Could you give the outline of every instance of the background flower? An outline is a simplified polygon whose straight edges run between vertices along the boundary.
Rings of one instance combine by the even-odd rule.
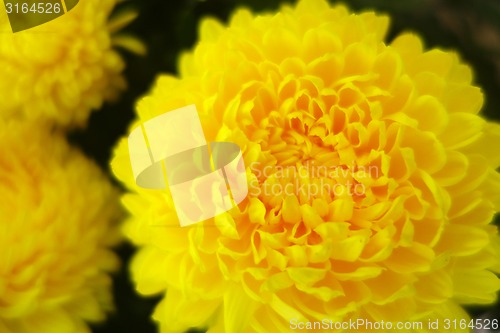
[[[309,195],[273,196],[262,192],[245,202],[240,211],[215,218],[216,227],[185,228],[154,228],[150,225],[176,226],[175,212],[169,194],[136,189],[129,165],[125,139],[119,144],[113,166],[116,175],[133,191],[122,199],[131,215],[126,233],[142,248],[132,268],[141,294],[152,294],[169,290],[155,314],[164,331],[182,331],[192,326],[209,326],[215,331],[286,331],[292,318],[307,320],[365,318],[375,321],[421,320],[430,317],[467,319],[459,304],[493,302],[500,285],[493,271],[498,271],[498,231],[490,222],[500,203],[499,151],[494,142],[500,141],[500,127],[477,116],[483,102],[480,90],[471,85],[471,70],[459,62],[456,54],[438,50],[424,51],[418,36],[404,33],[389,44],[383,43],[388,20],[372,13],[351,16],[343,6],[332,9],[323,1],[302,1],[295,9],[283,8],[279,14],[254,17],[247,10],[235,13],[227,30],[213,19],[202,24],[200,42],[192,53],[184,54],[180,64],[180,80],[170,76],[160,78],[152,94],[137,105],[141,122],[169,110],[196,102],[209,140],[232,141],[243,147],[246,165],[302,167],[309,160],[320,166],[339,167],[349,171],[344,180],[334,179],[337,185],[362,184],[366,191],[358,196]],[[247,171],[250,182],[263,188],[270,183],[285,185],[292,179],[266,176],[249,167]],[[351,170],[373,165],[378,172],[362,178]],[[299,184],[316,182],[313,176],[300,177]]]
[[[136,16],[134,12],[129,11],[109,20],[110,13],[116,5],[116,0],[83,0],[73,9],[66,14],[54,20],[34,28],[12,34],[3,1],[0,6],[0,116],[5,118],[16,117],[22,120],[37,121],[48,121],[64,126],[81,126],[85,125],[91,111],[100,108],[104,100],[114,100],[118,93],[125,88],[125,81],[121,74],[124,68],[124,63],[120,55],[114,50],[113,46],[121,45],[138,52],[144,52],[142,45],[130,37],[115,35],[119,30]]]
[[[0,210],[0,246],[2,257],[0,264],[0,333],[11,333],[90,332],[85,322],[101,322],[105,317],[105,312],[112,309],[111,280],[109,273],[117,269],[118,259],[111,249],[120,238],[116,224],[122,213],[117,203],[117,192],[96,165],[88,160],[78,151],[69,147],[61,135],[41,126],[1,121],[0,126]]]

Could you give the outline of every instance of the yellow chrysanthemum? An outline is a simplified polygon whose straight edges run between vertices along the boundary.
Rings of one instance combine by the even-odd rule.
[[[142,52],[141,44],[127,36],[111,36],[134,18],[135,14],[131,12],[124,13],[108,22],[108,17],[116,4],[117,0],[86,0],[80,2],[69,12],[54,20],[24,31],[12,33],[3,0],[0,4],[0,118],[17,118],[38,121],[49,121],[62,126],[84,126],[91,111],[100,107],[104,100],[114,99],[119,91],[125,87],[125,82],[121,74],[125,64],[120,56],[113,48],[114,43]]]
[[[118,260],[110,248],[120,239],[116,223],[121,215],[117,192],[97,167],[76,150],[71,148],[62,136],[37,127],[16,123],[0,122],[0,211],[0,333],[33,333],[90,332],[85,322],[95,322],[103,320],[106,312],[112,309],[111,280],[109,273],[117,268]]]
[[[134,183],[125,139],[120,142],[112,166],[117,177],[131,189],[122,199],[131,214],[125,232],[141,248],[131,268],[141,294],[167,293],[153,316],[161,325],[161,332],[181,332],[190,327],[208,327],[210,332],[287,332],[325,319],[337,323],[360,319],[372,322],[424,322],[422,329],[414,325],[414,331],[428,331],[427,320],[441,319],[440,331],[444,331],[443,319],[468,320],[463,304],[485,304],[494,302],[500,283],[494,272],[499,270],[498,231],[491,223],[493,215],[500,209],[500,176],[495,170],[500,164],[500,126],[486,121],[478,115],[483,99],[480,89],[471,85],[471,69],[460,63],[457,54],[436,49],[424,51],[419,37],[405,33],[389,44],[384,41],[389,19],[372,13],[353,15],[343,7],[331,7],[323,0],[302,0],[294,7],[284,7],[276,14],[254,16],[247,10],[236,11],[227,28],[211,18],[202,23],[200,40],[194,50],[180,58],[180,77],[161,76],[153,92],[138,103],[138,124],[170,110],[196,103],[208,141],[230,141],[242,147],[249,182],[250,196],[235,210],[189,228],[179,228],[170,193],[140,189]],[[469,331],[456,325],[445,331]],[[327,331],[342,331],[342,327],[332,325]],[[361,325],[356,331],[370,331]],[[328,328],[315,326],[318,332]]]

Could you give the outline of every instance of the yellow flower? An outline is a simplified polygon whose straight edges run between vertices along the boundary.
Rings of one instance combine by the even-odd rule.
[[[104,320],[105,312],[112,309],[111,280],[109,273],[117,268],[118,260],[110,248],[121,238],[116,223],[121,215],[116,191],[99,169],[79,152],[68,145],[62,135],[52,133],[38,126],[28,126],[24,124],[0,122],[0,214],[0,327],[1,333],[32,333],[91,332],[85,323]]]
[[[114,43],[139,51],[143,51],[140,44],[129,37],[112,34],[118,31],[135,17],[135,13],[129,12],[122,14],[108,22],[108,18],[117,0],[86,0],[80,2],[69,12],[54,20],[30,29],[12,34],[3,0],[0,4],[0,118],[15,118],[38,121],[48,121],[65,127],[85,125],[91,111],[99,108],[105,100],[113,100],[126,85],[121,73],[125,65],[120,55],[113,48]]]
[[[200,40],[193,51],[181,56],[179,77],[161,76],[152,93],[138,103],[138,124],[170,110],[196,103],[208,141],[236,142],[243,150],[250,192],[249,197],[235,210],[189,228],[180,228],[169,192],[139,189],[133,180],[126,139],[121,140],[112,164],[115,175],[131,190],[121,199],[131,215],[124,232],[141,248],[131,267],[139,293],[146,294],[166,293],[153,317],[161,324],[161,332],[181,332],[190,327],[208,327],[210,332],[283,332],[315,324],[316,332],[328,329],[313,322],[326,320],[329,331],[343,331],[339,323],[360,319],[372,322],[415,322],[414,331],[427,332],[427,320],[469,319],[461,305],[494,303],[500,283],[493,271],[499,272],[498,230],[490,221],[500,207],[500,176],[495,170],[500,164],[500,125],[485,121],[478,113],[484,100],[480,89],[472,85],[471,69],[459,61],[457,54],[436,49],[425,51],[418,36],[405,33],[389,44],[384,41],[389,19],[371,12],[355,15],[343,7],[331,7],[323,0],[302,0],[294,7],[283,7],[278,13],[254,16],[247,10],[236,11],[226,28],[211,18],[202,22]],[[367,325],[357,327],[357,332],[370,331]],[[453,331],[468,331],[457,326]]]

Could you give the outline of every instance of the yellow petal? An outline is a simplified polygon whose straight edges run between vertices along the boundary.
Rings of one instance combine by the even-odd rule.
[[[416,297],[426,302],[435,303],[439,304],[449,299],[453,296],[453,282],[449,273],[445,269],[440,269],[427,274],[420,277],[415,284],[416,292]]]
[[[455,297],[462,303],[475,304],[488,304],[494,302],[497,298],[497,293],[500,288],[500,280],[494,273],[482,270],[484,271],[467,272],[463,272],[453,275],[453,281],[455,293]]]
[[[301,217],[300,205],[298,200],[296,196],[292,195],[293,196],[286,196],[283,202],[282,211],[282,215],[283,219],[285,222],[295,224],[300,222],[302,218]]]
[[[483,230],[481,228],[462,225],[449,224],[444,230],[440,240],[436,247],[437,252],[449,252],[454,255],[460,256],[469,255],[476,253],[487,245],[489,241],[489,235]]]
[[[121,35],[117,35],[112,38],[112,44],[115,46],[122,47],[122,48],[134,53],[137,55],[141,55],[142,56],[146,55],[147,51],[145,44],[135,37],[130,35],[120,34]]]
[[[415,243],[410,247],[399,247],[393,250],[392,254],[385,262],[386,266],[396,272],[402,273],[419,272],[423,272],[428,271],[434,258],[434,253],[431,248],[419,243]]]

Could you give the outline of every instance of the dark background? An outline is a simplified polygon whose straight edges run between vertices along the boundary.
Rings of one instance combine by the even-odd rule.
[[[192,48],[197,38],[198,24],[201,18],[207,15],[214,16],[225,22],[235,8],[242,5],[256,11],[277,9],[283,1],[271,0],[200,0],[129,0],[118,6],[117,11],[132,7],[140,11],[140,16],[124,30],[138,37],[147,45],[148,55],[141,57],[122,51],[127,64],[125,74],[129,87],[118,103],[105,105],[103,109],[93,114],[87,129],[70,133],[70,140],[80,147],[109,173],[109,163],[113,148],[119,138],[125,134],[128,125],[134,117],[133,107],[138,98],[147,93],[159,73],[176,73],[176,61],[180,51]],[[346,0],[345,4],[355,11],[374,9],[390,15],[392,21],[387,42],[403,31],[415,31],[422,37],[427,48],[435,47],[457,50],[465,61],[472,65],[476,74],[475,83],[483,88],[486,96],[486,102],[483,112],[489,119],[500,121],[500,0]],[[158,298],[141,298],[135,292],[128,273],[128,264],[134,250],[131,245],[125,244],[117,249],[123,262],[122,269],[114,278],[114,291],[116,310],[106,323],[94,327],[94,333],[151,333],[158,331],[150,318]],[[496,307],[470,308],[469,312],[475,316],[487,313],[500,318],[500,308],[497,303]]]

